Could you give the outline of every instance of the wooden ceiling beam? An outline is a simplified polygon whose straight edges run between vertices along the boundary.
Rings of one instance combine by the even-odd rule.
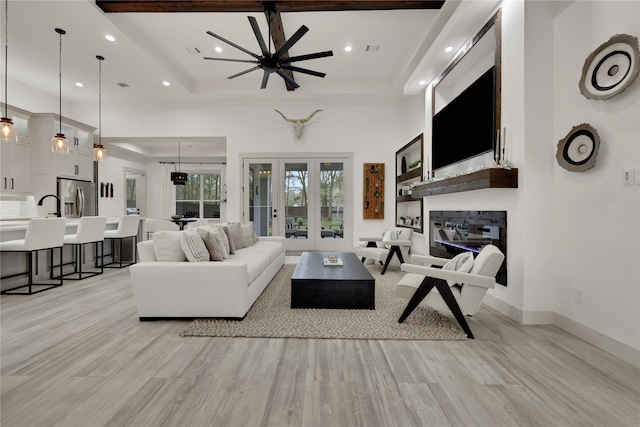
[[[360,0],[356,1],[340,0],[276,0],[272,1],[250,0],[96,0],[96,4],[106,13],[155,13],[204,12],[264,12],[272,4],[281,12],[341,11],[375,10],[414,9],[440,9],[445,1],[421,0],[406,1],[398,0]]]
[[[269,26],[269,29],[274,46],[273,52],[276,52],[286,41],[281,16],[278,10],[274,8],[269,8],[271,9],[264,12]],[[292,70],[281,70],[285,73],[293,80],[295,80]],[[283,80],[288,91],[293,91],[296,89],[290,84],[284,80]],[[282,58],[289,58],[288,51],[282,55]]]

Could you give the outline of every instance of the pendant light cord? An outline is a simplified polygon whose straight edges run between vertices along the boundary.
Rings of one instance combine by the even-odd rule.
[[[99,128],[98,139],[100,147],[102,147],[101,137],[102,131],[101,118],[102,114],[101,113],[102,97],[101,93],[102,79],[101,77],[102,73],[101,68],[102,70],[102,61],[104,58],[100,56],[97,56],[97,57],[99,61]]]
[[[62,134],[62,118],[61,114],[62,108],[62,52],[62,32],[59,32],[59,116],[60,134]]]
[[[5,113],[4,117],[8,117],[7,93],[8,83],[8,0],[6,0],[5,3],[5,103],[4,101],[5,107]]]

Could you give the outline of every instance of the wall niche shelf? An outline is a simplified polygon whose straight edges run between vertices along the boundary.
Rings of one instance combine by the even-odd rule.
[[[518,188],[518,168],[513,168],[510,170],[499,168],[492,168],[478,171],[430,183],[418,185],[413,188],[412,193],[412,197],[423,197],[435,195],[455,193],[488,188]]]
[[[424,165],[423,146],[423,134],[420,134],[396,152],[396,226],[400,227],[413,229],[416,233],[423,233],[423,197],[416,197],[411,189],[411,185],[415,182],[419,182],[423,180]],[[413,163],[414,167],[410,168]]]

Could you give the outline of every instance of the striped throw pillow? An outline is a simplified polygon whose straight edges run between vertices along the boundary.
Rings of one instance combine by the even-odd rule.
[[[181,246],[189,262],[204,262],[210,260],[210,255],[201,237],[195,229],[185,230],[181,238]]]

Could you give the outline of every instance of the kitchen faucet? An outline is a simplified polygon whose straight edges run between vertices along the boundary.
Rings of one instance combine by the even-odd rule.
[[[49,213],[54,215],[55,213],[56,217],[61,217],[61,202],[59,197],[55,195],[51,194],[49,194],[44,196],[39,200],[37,204],[38,206],[42,206],[43,204],[44,199],[48,197],[54,197],[56,200],[56,205],[57,211],[54,213]]]

